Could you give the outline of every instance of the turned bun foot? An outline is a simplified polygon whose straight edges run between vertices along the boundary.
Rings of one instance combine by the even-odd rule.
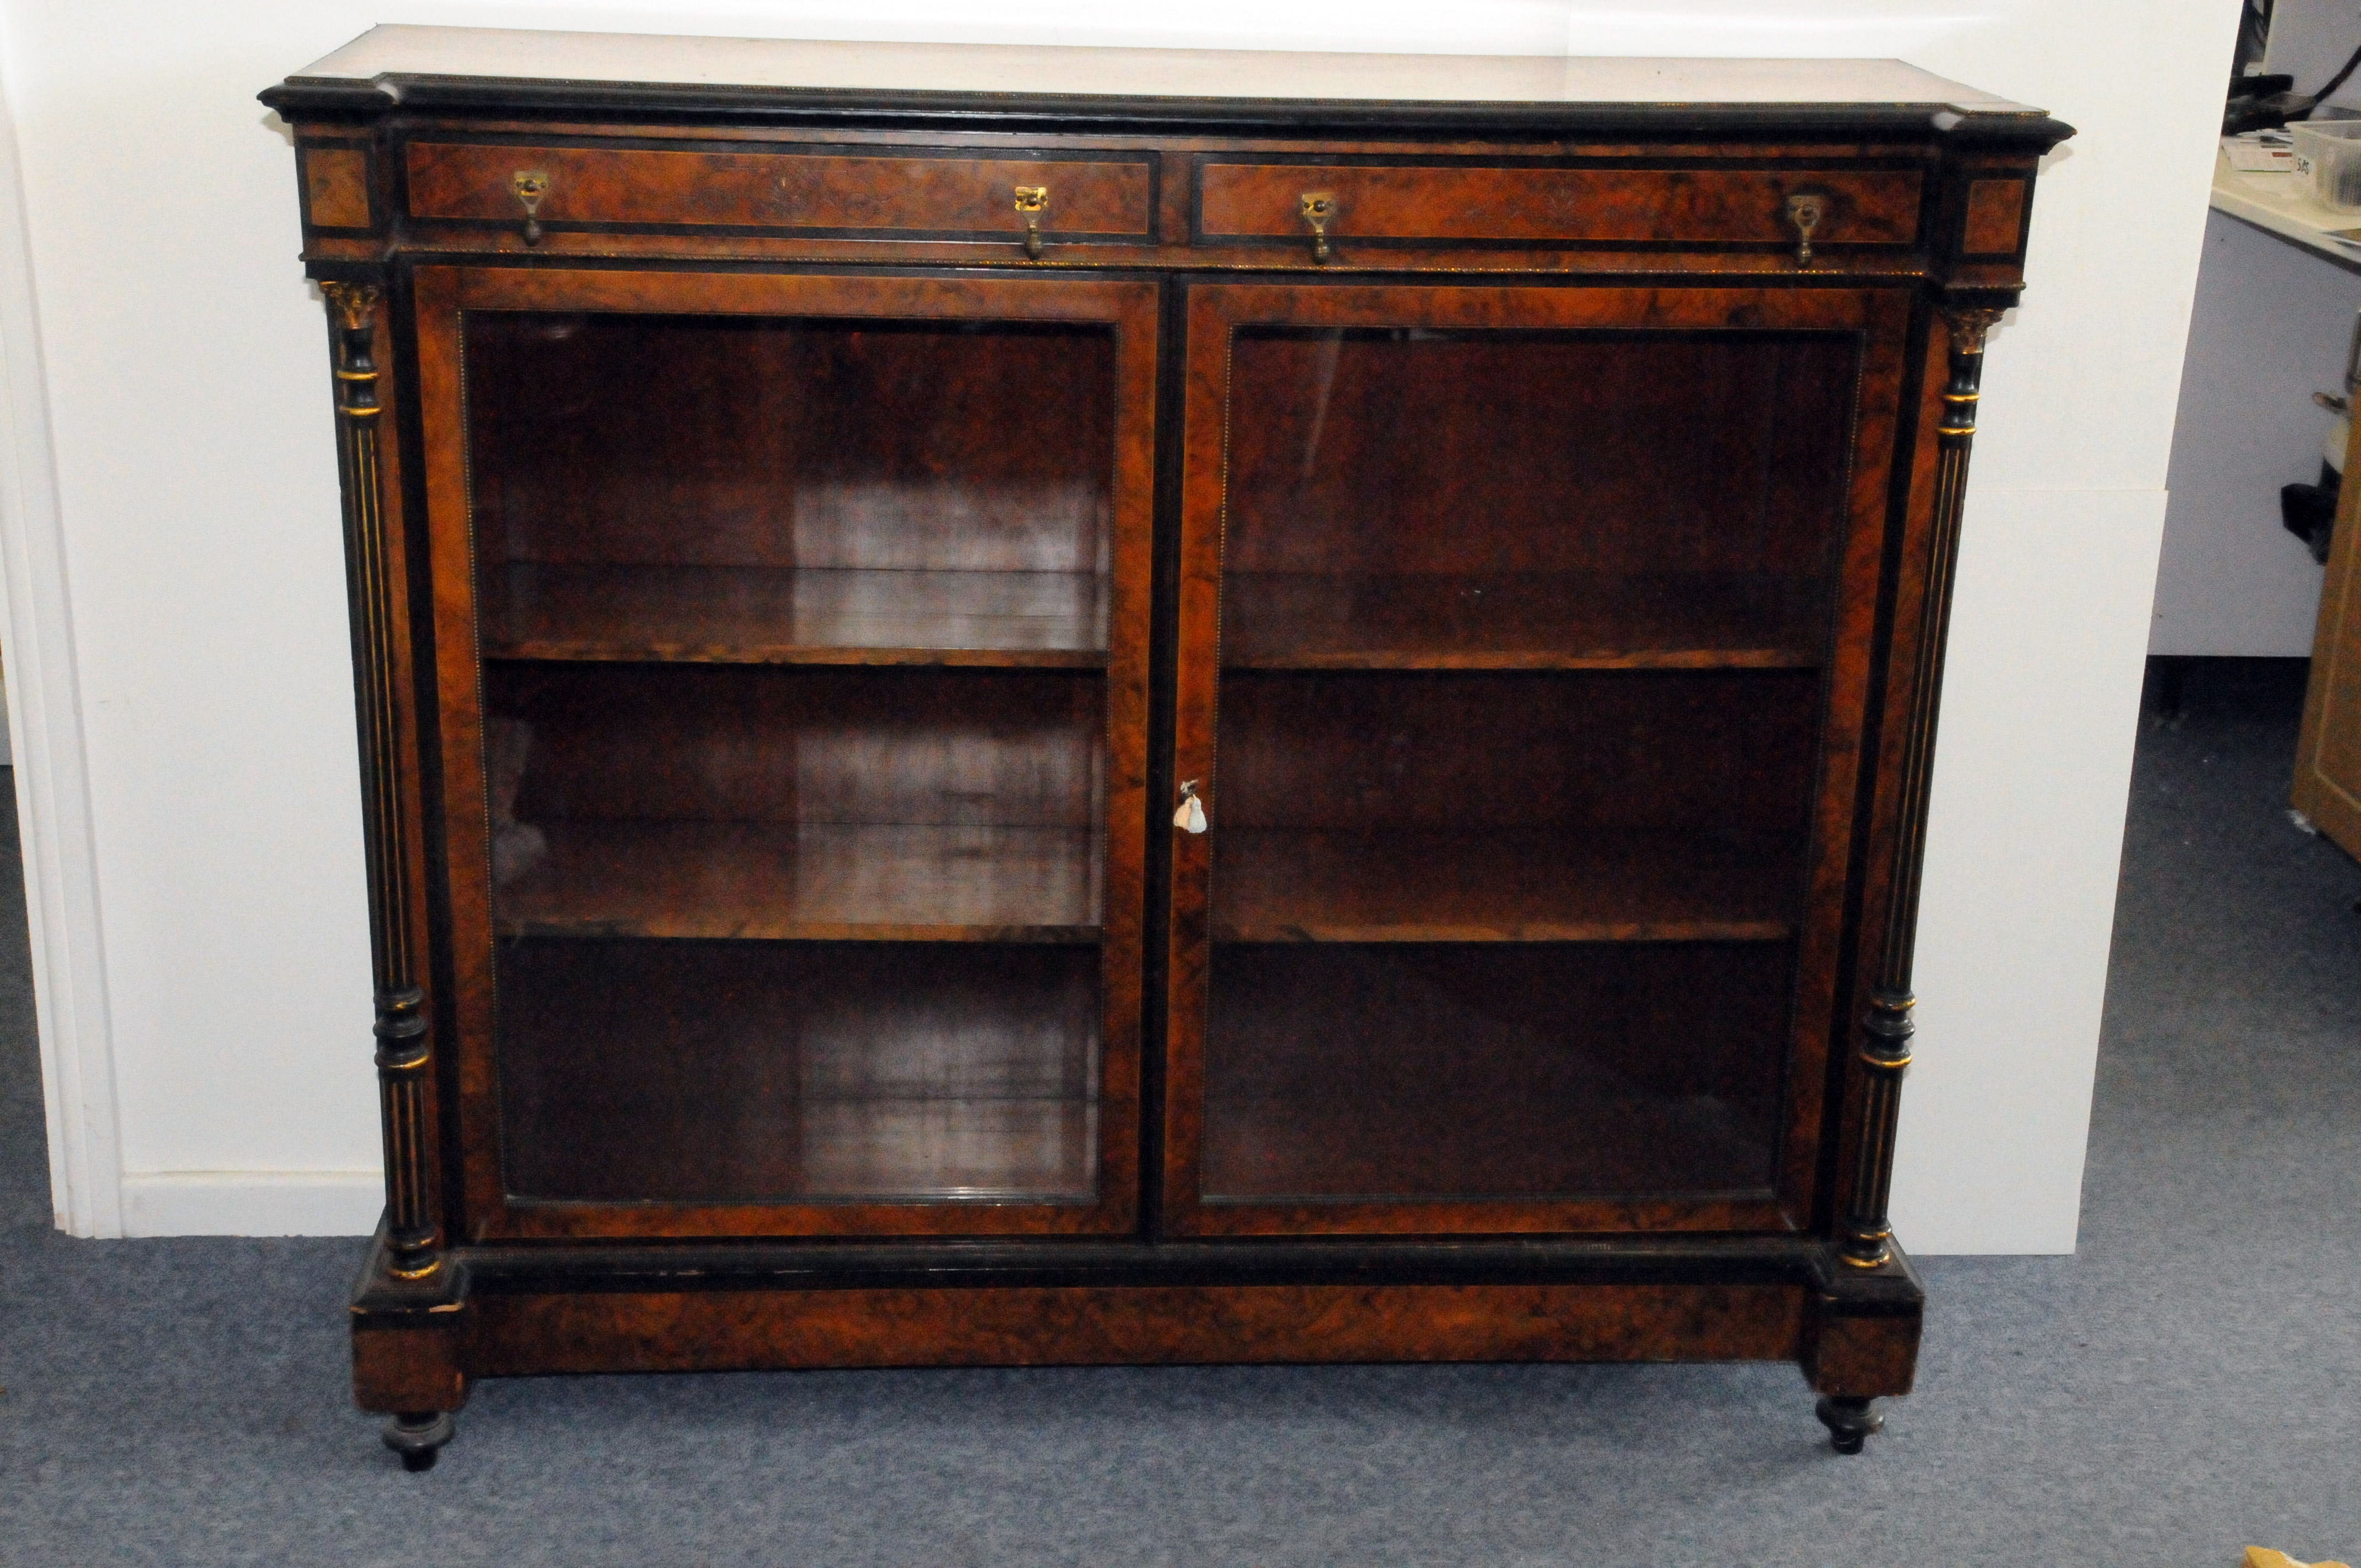
[[[1883,1416],[1872,1410],[1873,1400],[1869,1398],[1829,1396],[1817,1400],[1817,1418],[1829,1430],[1831,1445],[1839,1453],[1852,1454],[1861,1453],[1868,1436],[1883,1429]]]
[[[440,1448],[453,1438],[456,1429],[454,1416],[446,1411],[397,1413],[383,1429],[382,1440],[387,1447],[400,1456],[405,1472],[417,1473],[432,1469],[437,1461]]]

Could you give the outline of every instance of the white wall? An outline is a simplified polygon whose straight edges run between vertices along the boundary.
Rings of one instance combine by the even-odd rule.
[[[2028,305],[1993,336],[1940,757],[1921,950],[1924,1032],[1908,1096],[1895,1209],[1904,1239],[1921,1252],[2070,1249],[2146,619],[2164,508],[2167,451],[2235,0],[1985,0],[1932,14],[1921,0],[1464,0],[1450,6],[1324,0],[1008,0],[987,13],[939,0],[679,5],[0,0],[21,156],[94,817],[126,1232],[362,1228],[373,1219],[375,1146],[360,846],[322,316],[299,270],[291,157],[251,93],[378,20],[847,37],[1536,52],[1891,55],[2054,110],[2084,132],[2053,159],[2037,204]],[[74,1229],[108,1231],[101,1208],[82,1209]]]
[[[2209,220],[2180,389],[2150,651],[2162,655],[2302,656],[2310,652],[2323,572],[2279,522],[2279,488],[2316,478],[2328,416],[2311,402],[2312,391],[2338,389],[2361,291],[2361,270],[2216,213]],[[2361,4],[2354,0],[2278,0],[2267,59],[2268,69],[2293,73],[2298,91],[2316,92],[2361,42]],[[2345,109],[2361,109],[2361,70],[2328,101]]]
[[[2311,401],[2313,391],[2340,391],[2347,349],[2361,306],[2361,271],[2222,214],[2210,214],[2182,376],[2150,650],[2158,654],[2305,657],[2311,651],[2323,572],[2279,520],[2279,487],[2317,478],[2330,415]]]
[[[2294,77],[2293,91],[2315,94],[2361,44],[2361,6],[2351,0],[2276,0],[2264,64],[2268,71],[2287,73]],[[2324,101],[2338,107],[2361,108],[2361,69]]]

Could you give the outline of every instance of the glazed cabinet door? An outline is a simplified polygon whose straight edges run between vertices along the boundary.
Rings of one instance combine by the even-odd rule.
[[[1158,296],[1137,282],[424,267],[413,280],[430,523],[465,1213],[471,1238],[1112,1233],[1137,1215],[1147,635]]]
[[[1190,293],[1176,750],[1162,1214],[1179,1234],[1785,1230],[1808,1224],[1822,1139],[1881,565],[1887,542],[1909,302],[1900,292],[1848,287],[1648,288],[1313,285],[1203,285]]]

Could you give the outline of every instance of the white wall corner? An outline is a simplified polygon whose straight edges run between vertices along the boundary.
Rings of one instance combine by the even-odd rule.
[[[1916,1254],[2058,1254],[2074,1252],[2145,658],[2146,631],[2168,499],[2164,489],[1971,489],[1965,521],[1939,722],[1914,988],[1919,998],[1916,1059],[1904,1091],[1892,1209],[1898,1235]]]
[[[122,1234],[132,1238],[201,1235],[280,1236],[368,1236],[375,1232],[385,1200],[382,1175],[375,1169],[354,1171],[208,1171],[126,1172],[120,1177]]]
[[[95,29],[70,0],[0,0],[0,633],[9,669],[59,1223],[82,1235],[365,1231],[381,1201],[365,1015],[367,946],[341,565],[318,311],[285,255],[297,239],[286,147],[248,95],[377,18],[345,2],[150,8],[149,26]],[[1452,10],[1325,0],[1167,8],[1035,0],[981,15],[928,0],[707,0],[692,12],[636,0],[437,0],[397,8],[408,21],[906,38],[1021,34],[1029,41],[1650,53],[1902,54],[1938,72],[2053,108],[2083,134],[2049,160],[2032,243],[2037,289],[1991,367],[1949,684],[1918,976],[1926,1028],[1905,1099],[1895,1218],[1914,1251],[2022,1251],[2070,1246],[2123,799],[2148,609],[2166,451],[2213,138],[2192,110],[2217,104],[2235,10],[2013,1],[1935,13],[1908,0],[1481,0]],[[159,377],[180,413],[134,465],[118,436]],[[146,159],[115,168],[85,129],[135,102]],[[199,280],[168,312],[127,311],[165,264]],[[149,242],[137,251],[92,242],[118,223],[129,178]],[[2125,69],[2092,73],[2086,61],[2113,49]]]
[[[65,549],[15,116],[9,40],[0,34],[0,657],[5,657],[10,688],[7,721],[13,754],[45,1099],[53,1207],[57,1226],[82,1237],[123,1234],[119,1125],[91,796]]]

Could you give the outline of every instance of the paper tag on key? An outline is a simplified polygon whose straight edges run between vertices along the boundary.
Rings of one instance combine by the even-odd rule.
[[[1193,780],[1184,784],[1182,787],[1182,801],[1174,813],[1173,823],[1175,827],[1191,834],[1202,834],[1207,830],[1208,822],[1201,802],[1195,793]]]

